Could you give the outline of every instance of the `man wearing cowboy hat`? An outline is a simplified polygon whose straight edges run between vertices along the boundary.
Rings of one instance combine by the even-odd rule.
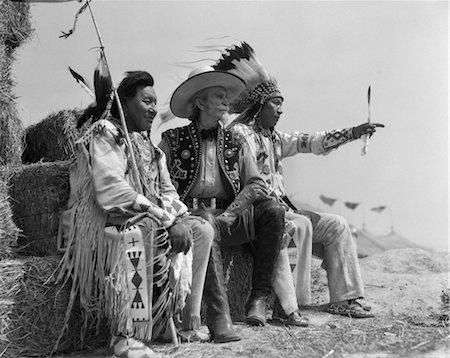
[[[191,123],[187,126],[169,130],[163,133],[160,147],[165,152],[171,177],[181,198],[196,215],[203,206],[209,208],[216,217],[220,227],[220,240],[223,245],[238,245],[250,242],[254,252],[254,263],[251,294],[247,304],[247,323],[255,325],[264,325],[266,318],[266,300],[272,291],[272,276],[279,251],[284,229],[284,208],[268,196],[267,187],[260,175],[255,164],[246,153],[247,148],[228,131],[224,129],[221,120],[228,111],[228,103],[244,89],[245,84],[239,77],[222,71],[216,71],[210,67],[203,67],[192,71],[187,79],[173,93],[170,103],[171,110],[176,117],[191,119]],[[233,335],[227,296],[224,289],[220,253],[217,240],[214,241],[205,284],[204,298],[207,306],[207,323],[214,340],[221,331],[224,336]]]

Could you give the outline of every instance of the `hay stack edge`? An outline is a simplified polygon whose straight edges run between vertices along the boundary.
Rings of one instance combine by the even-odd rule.
[[[12,65],[14,58],[16,49],[31,35],[32,31],[31,25],[29,19],[29,5],[25,4],[14,4],[8,0],[0,3],[0,73],[1,77],[0,86],[0,166],[15,164],[19,164],[21,161],[20,156],[22,151],[23,133],[23,129],[16,106],[15,99],[16,98],[13,90],[14,82],[12,79]],[[13,222],[8,193],[8,178],[3,176],[0,180],[0,259],[6,258],[11,256],[19,235],[19,230]]]
[[[21,162],[23,128],[17,110],[15,101],[16,97],[13,91],[14,83],[12,79],[12,64],[15,58],[15,50],[29,38],[32,32],[29,16],[29,5],[21,3],[14,3],[8,0],[4,0],[0,5],[0,73],[1,77],[0,86],[0,165],[4,165],[12,163],[17,164]]]
[[[24,145],[24,130],[17,108],[12,69],[16,50],[29,38],[33,31],[30,21],[29,4],[4,0],[0,4],[0,208],[0,356],[7,358],[49,356],[54,350],[57,339],[60,334],[69,296],[69,289],[61,284],[57,285],[51,277],[60,259],[60,255],[55,255],[56,243],[57,216],[67,200],[68,192],[68,163],[59,162],[48,164],[22,165],[22,156]],[[106,339],[104,335],[96,336],[95,331],[88,329],[84,343],[81,334],[81,318],[79,310],[75,309],[56,352],[68,352],[105,345]],[[58,150],[67,151],[62,145]]]

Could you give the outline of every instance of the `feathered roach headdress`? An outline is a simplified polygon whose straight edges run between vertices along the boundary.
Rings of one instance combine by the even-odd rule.
[[[277,85],[276,79],[267,72],[261,63],[256,57],[253,49],[247,42],[241,42],[241,45],[234,45],[224,50],[221,57],[213,67],[217,70],[226,71],[236,75],[245,81],[246,86],[244,91],[230,103],[230,113],[242,113],[251,108],[258,102],[261,106],[270,99],[276,97],[282,97]]]

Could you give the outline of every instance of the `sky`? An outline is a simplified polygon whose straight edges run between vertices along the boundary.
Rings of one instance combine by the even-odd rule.
[[[254,48],[257,57],[277,80],[284,97],[284,112],[276,128],[285,132],[299,131],[307,133],[351,127],[368,121],[367,88],[371,86],[370,121],[386,124],[371,138],[368,155],[361,156],[362,140],[349,143],[327,156],[300,154],[284,160],[285,183],[288,195],[326,211],[345,216],[351,224],[380,235],[389,233],[392,225],[397,233],[419,244],[441,251],[449,250],[448,235],[449,219],[448,204],[449,178],[448,77],[449,14],[447,1],[377,1],[331,1],[246,1],[197,2],[193,1],[107,1],[93,0],[92,7],[105,47],[114,83],[118,84],[126,70],[146,70],[154,76],[156,92],[162,109],[177,85],[186,79],[190,70],[176,63],[204,58],[217,59],[219,53],[198,53],[197,45],[230,45],[231,38],[246,41]],[[77,84],[66,69],[69,65],[86,78],[91,80],[97,59],[98,40],[88,10],[80,16],[75,33],[66,40],[57,37],[72,27],[74,16],[81,4],[74,1],[63,3],[36,3],[31,5],[31,21],[35,31],[33,37],[18,50],[13,68],[18,107],[24,126],[35,124],[54,111],[87,106],[92,100]],[[158,127],[159,121],[155,121],[151,137],[158,144],[163,130],[186,124],[187,120],[175,119]],[[339,199],[331,208],[320,201],[319,195]],[[361,204],[351,211],[342,204],[347,201]],[[376,213],[370,209],[382,205],[388,206],[384,212]]]

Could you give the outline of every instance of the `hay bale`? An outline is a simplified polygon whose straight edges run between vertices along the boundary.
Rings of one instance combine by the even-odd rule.
[[[9,193],[15,222],[23,234],[18,239],[18,249],[21,254],[33,256],[45,256],[57,253],[57,243],[56,238],[58,230],[59,218],[62,211],[66,206],[69,195],[69,169],[72,161],[63,161],[50,163],[40,163],[10,167]]]
[[[6,180],[0,178],[0,260],[7,258],[12,256],[13,250],[12,248],[16,246],[18,237],[20,231],[14,223],[12,217],[12,212],[9,201],[8,189]]]
[[[21,158],[23,134],[23,128],[16,108],[15,97],[12,90],[13,84],[11,77],[11,63],[12,61],[7,53],[7,46],[0,41],[0,74],[1,78],[0,85],[0,165],[11,164],[18,164],[21,162]]]
[[[250,253],[241,246],[231,247],[222,246],[221,248],[225,280],[225,284],[229,301],[231,317],[233,321],[244,321],[246,315],[245,306],[251,291],[252,283],[253,259]]]
[[[87,130],[87,125],[80,129],[76,129],[76,120],[82,111],[78,109],[72,110],[63,110],[48,115],[45,119],[38,123],[27,128],[25,132],[25,148],[22,157],[22,163],[34,163],[40,161],[48,162],[66,160],[70,159],[75,157],[75,141]]]
[[[70,294],[70,285],[55,284],[53,279],[48,280],[58,265],[59,258],[54,256],[41,258],[37,257],[24,257],[13,260],[0,260],[0,348],[1,356],[7,358],[29,356],[48,356],[52,351],[61,331]],[[77,310],[70,319],[68,328],[61,340],[57,352],[66,353],[81,350],[83,347],[80,336],[81,328],[81,318],[78,305]],[[89,349],[101,347],[106,345],[107,334],[106,330],[97,336],[91,328],[87,336],[84,347]]]
[[[15,100],[16,98],[12,90],[14,83],[11,76],[12,63],[14,59],[14,51],[19,46],[31,35],[32,31],[31,25],[29,19],[29,5],[25,3],[14,3],[8,0],[0,2],[0,74],[1,78],[0,83],[0,165],[9,164],[16,164],[20,163],[20,155],[22,151],[22,136],[23,132],[22,125],[17,112]]]
[[[0,3],[0,42],[6,45],[8,49],[8,53],[10,54],[18,47],[23,44],[25,40],[29,38],[33,31],[30,21],[30,8],[28,4],[24,2],[13,2],[9,0],[5,0]]]

